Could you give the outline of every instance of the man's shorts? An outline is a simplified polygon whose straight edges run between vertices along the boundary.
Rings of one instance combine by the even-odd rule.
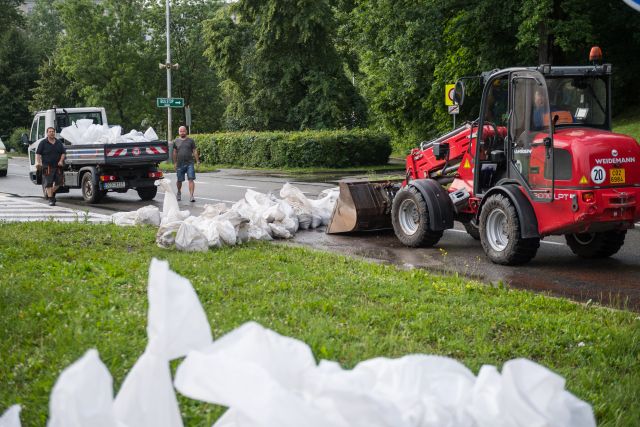
[[[47,189],[55,185],[58,186],[63,186],[63,179],[64,175],[61,168],[54,166],[42,166],[42,176],[43,184]]]
[[[190,180],[195,180],[195,168],[193,163],[178,166],[176,171],[177,173],[177,178],[178,182],[183,182],[185,179],[185,174],[187,175],[187,179]]]

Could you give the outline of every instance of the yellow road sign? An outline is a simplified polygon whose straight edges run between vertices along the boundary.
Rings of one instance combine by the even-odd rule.
[[[455,84],[446,84],[445,87],[445,105],[450,106],[454,105],[453,97],[455,86]]]

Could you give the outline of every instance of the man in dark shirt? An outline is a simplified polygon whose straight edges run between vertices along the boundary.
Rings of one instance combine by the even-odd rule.
[[[185,126],[180,126],[179,131],[180,137],[174,140],[173,159],[177,176],[177,201],[181,200],[181,188],[186,174],[187,176],[191,202],[195,202],[194,193],[195,169],[194,162],[199,164],[199,158],[196,146],[195,141],[187,136],[187,130]]]
[[[49,200],[49,205],[53,207],[56,203],[55,192],[63,183],[63,173],[62,168],[64,164],[65,154],[66,151],[63,142],[55,138],[55,130],[52,126],[47,129],[47,137],[41,140],[36,151],[36,167],[42,170],[42,174],[43,184],[46,189]]]

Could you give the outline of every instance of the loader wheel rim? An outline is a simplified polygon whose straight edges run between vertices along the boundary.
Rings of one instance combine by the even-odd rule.
[[[416,233],[419,227],[420,221],[420,215],[416,203],[411,199],[404,199],[399,207],[398,216],[399,224],[404,234],[408,235],[412,235]]]
[[[595,233],[577,233],[573,235],[573,236],[576,242],[580,244],[581,245],[588,245],[593,242],[593,241],[595,237]]]
[[[498,252],[505,250],[509,242],[509,236],[507,231],[508,227],[508,221],[507,216],[503,210],[499,209],[496,209],[489,213],[486,223],[486,233],[488,242],[492,249]]]

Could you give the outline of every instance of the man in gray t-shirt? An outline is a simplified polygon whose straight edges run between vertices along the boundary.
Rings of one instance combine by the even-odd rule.
[[[195,141],[187,136],[187,130],[185,126],[179,127],[179,138],[174,139],[173,157],[174,165],[177,175],[177,200],[181,201],[181,188],[186,174],[187,176],[191,202],[195,202],[194,193],[195,169],[194,162],[199,165],[199,156],[196,147]]]

